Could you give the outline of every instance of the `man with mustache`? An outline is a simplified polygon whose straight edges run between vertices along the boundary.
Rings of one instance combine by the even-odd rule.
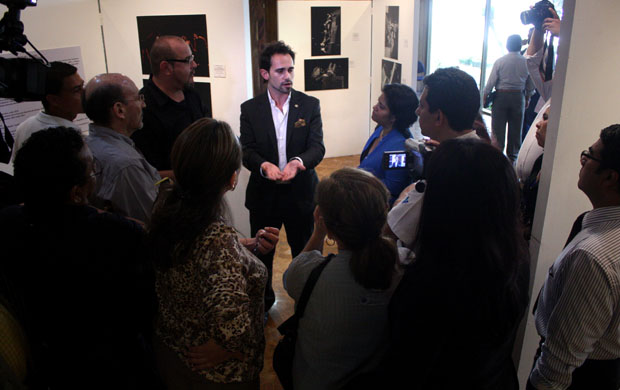
[[[194,60],[194,55],[185,40],[177,36],[160,36],[155,41],[149,53],[152,75],[140,92],[145,96],[146,107],[144,111],[144,127],[135,133],[132,137],[137,147],[144,155],[151,165],[157,168],[162,176],[168,176],[172,175],[170,159],[170,154],[176,137],[192,122],[208,115],[199,94],[193,88],[193,77],[197,64]]]
[[[294,53],[289,46],[280,41],[267,45],[259,59],[260,73],[267,85],[267,92],[245,102],[241,105],[240,138],[243,150],[243,164],[251,173],[246,193],[245,205],[250,212],[251,235],[266,226],[280,228],[284,223],[287,238],[293,257],[300,253],[313,232],[313,199],[318,178],[314,169],[321,161],[325,154],[319,100],[292,89],[294,74]],[[276,299],[271,286],[273,251],[266,255],[258,256],[268,268],[269,276],[265,296],[265,311],[269,309]]]

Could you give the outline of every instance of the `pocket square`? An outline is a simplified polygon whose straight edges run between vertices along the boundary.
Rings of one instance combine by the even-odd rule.
[[[294,127],[297,128],[301,127],[306,126],[306,122],[305,119],[301,118],[294,123]]]

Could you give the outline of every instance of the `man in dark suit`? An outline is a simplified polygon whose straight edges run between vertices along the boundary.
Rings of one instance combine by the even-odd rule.
[[[251,236],[255,235],[258,230],[266,226],[280,227],[284,224],[288,241],[293,257],[300,253],[313,231],[313,199],[318,177],[314,170],[325,154],[319,100],[292,89],[294,74],[294,53],[289,46],[280,41],[267,45],[260,57],[260,72],[267,85],[267,92],[241,104],[241,142],[243,150],[243,164],[251,173],[246,193],[245,205],[250,212]],[[272,268],[274,251],[267,255],[259,256],[268,268],[269,276],[265,298],[266,312],[276,300],[271,286]]]

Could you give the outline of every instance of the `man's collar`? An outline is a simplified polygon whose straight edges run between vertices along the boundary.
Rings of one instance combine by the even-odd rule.
[[[602,207],[596,208],[586,214],[583,220],[583,229],[597,224],[606,222],[614,220],[620,220],[620,205],[614,206]]]
[[[144,89],[148,89],[151,90],[155,103],[158,107],[164,106],[166,104],[170,102],[177,103],[167,95],[157,86],[153,80],[153,75],[151,75],[148,80],[145,84]],[[188,88],[184,88],[183,90],[184,94],[187,89]]]
[[[272,107],[273,106],[277,104],[276,103],[274,99],[273,99],[269,90],[269,88],[267,88],[267,93],[268,101]],[[291,88],[291,92],[288,95],[287,99],[284,104],[283,106],[289,104],[291,99],[292,93],[293,90]]]

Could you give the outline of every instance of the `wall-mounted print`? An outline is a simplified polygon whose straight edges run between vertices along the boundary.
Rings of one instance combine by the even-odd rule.
[[[201,100],[205,107],[205,112],[207,117],[213,117],[212,113],[211,94],[210,83],[206,82],[193,82],[193,88],[197,91],[201,98]],[[147,79],[143,79],[143,87],[145,84]]]
[[[387,60],[382,60],[382,65],[381,86],[382,90],[386,84],[401,83],[402,64]]]
[[[385,56],[394,59],[398,59],[398,50],[399,16],[399,6],[386,6],[385,29]]]
[[[341,54],[341,7],[311,7],[311,39],[312,43],[311,56],[337,55]]]
[[[207,35],[206,15],[182,15],[160,16],[138,16],[137,20],[142,68],[142,74],[150,74],[151,72],[149,52],[156,38],[163,35],[174,35],[179,36],[185,40],[190,47],[194,56],[194,60],[198,65],[194,72],[196,76],[209,77],[209,65]]]
[[[336,58],[334,59],[319,59],[305,60],[304,66],[305,80],[305,91],[337,89],[348,89],[348,77],[349,69],[348,58]]]

